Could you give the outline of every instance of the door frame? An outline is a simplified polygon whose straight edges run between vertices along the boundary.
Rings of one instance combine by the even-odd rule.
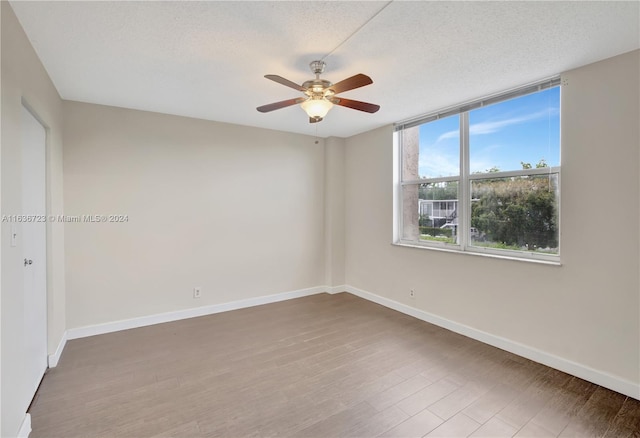
[[[45,264],[44,268],[45,308],[45,356],[46,363],[45,374],[49,367],[49,349],[50,327],[50,273],[51,262],[50,259],[50,250],[51,222],[49,218],[51,200],[50,191],[51,183],[50,178],[51,174],[50,169],[50,139],[51,131],[49,126],[24,96],[21,100],[21,106],[43,127],[45,136],[44,141],[44,202],[45,200],[44,210],[47,217],[44,228],[44,244]],[[24,231],[21,238],[24,242]],[[21,179],[23,176],[21,168]],[[31,397],[36,397],[34,393]],[[22,262],[23,257],[19,258]]]

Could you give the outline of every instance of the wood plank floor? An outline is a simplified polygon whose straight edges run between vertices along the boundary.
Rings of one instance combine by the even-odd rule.
[[[198,318],[69,341],[57,367],[47,373],[31,409],[33,431],[31,437],[248,437],[260,436],[327,437],[589,437],[640,437],[640,402],[569,375],[344,293],[333,295],[324,294]]]

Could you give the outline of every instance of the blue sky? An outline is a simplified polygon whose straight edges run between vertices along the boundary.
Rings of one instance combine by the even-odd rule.
[[[502,171],[522,169],[521,161],[528,162],[534,166],[542,158],[551,166],[560,165],[560,107],[560,87],[555,87],[550,89],[474,110],[469,113],[470,133],[470,172],[485,171],[495,166]],[[420,145],[419,168],[421,177],[455,176],[459,174],[459,116],[453,116],[420,126]]]

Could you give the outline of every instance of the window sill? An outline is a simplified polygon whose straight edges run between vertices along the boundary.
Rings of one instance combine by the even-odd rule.
[[[502,255],[490,253],[468,251],[464,251],[439,247],[428,246],[397,242],[393,242],[391,245],[401,247],[413,248],[432,251],[452,253],[465,255],[485,257],[512,261],[523,262],[555,266],[562,266],[562,262],[558,261],[519,257],[511,255]]]

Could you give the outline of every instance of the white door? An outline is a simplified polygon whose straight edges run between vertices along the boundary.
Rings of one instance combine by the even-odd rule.
[[[28,219],[20,224],[22,229],[22,244],[24,288],[23,295],[24,299],[25,349],[25,358],[24,369],[28,379],[30,395],[33,398],[47,367],[47,305],[46,282],[46,153],[46,130],[27,109],[22,107],[22,217]]]

